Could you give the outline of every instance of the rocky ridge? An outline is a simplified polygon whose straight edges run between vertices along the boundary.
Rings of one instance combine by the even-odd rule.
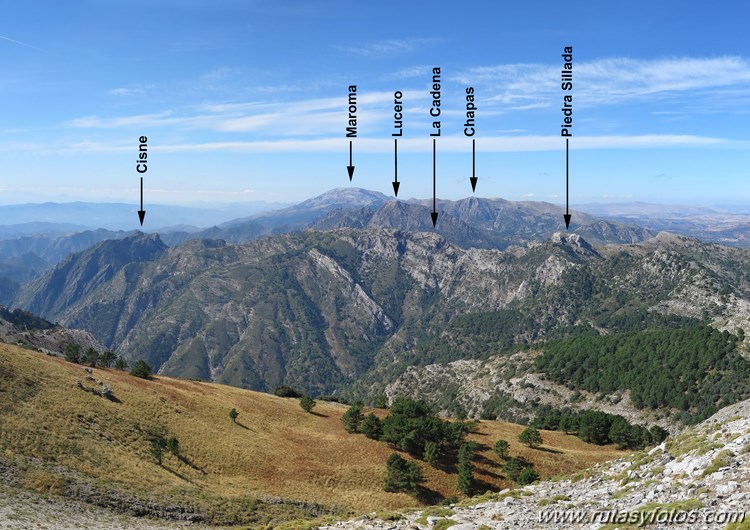
[[[0,342],[17,345],[33,349],[50,355],[63,356],[66,345],[71,344],[78,344],[83,352],[90,348],[103,352],[106,348],[90,333],[81,329],[70,329],[58,326],[37,317],[19,311],[11,312],[0,305]],[[24,323],[25,318],[29,323]]]
[[[593,247],[580,234],[554,233],[549,240],[505,249],[462,248],[436,233],[380,229],[338,229],[271,236],[239,246],[215,240],[194,240],[168,249],[156,236],[139,235],[101,244],[69,258],[22,290],[15,303],[69,327],[90,330],[102,343],[131,359],[142,358],[163,374],[206,379],[251,389],[270,390],[283,383],[307,392],[328,393],[362,380],[366,394],[383,393],[376,383],[391,383],[409,366],[476,358],[475,348],[458,337],[452,349],[432,358],[434,348],[415,353],[418,340],[441,340],[451,322],[462,314],[515,311],[517,329],[507,329],[506,337],[512,343],[537,341],[552,333],[575,326],[608,331],[598,318],[626,310],[711,319],[732,332],[747,325],[750,314],[750,279],[741,274],[750,264],[748,252],[662,236],[640,244]]]
[[[628,390],[601,397],[581,389],[574,400],[574,390],[544,378],[544,374],[535,373],[533,362],[539,351],[521,351],[508,355],[497,355],[485,360],[472,359],[424,366],[411,366],[393,382],[387,385],[384,392],[389,401],[401,396],[423,399],[436,405],[439,415],[450,416],[455,413],[456,405],[471,418],[494,417],[493,412],[484,406],[487,402],[501,395],[506,402],[503,417],[508,420],[525,423],[534,417],[533,408],[538,405],[549,405],[556,408],[569,407],[575,410],[599,410],[609,414],[620,415],[632,422],[649,426],[657,425],[671,432],[679,431],[684,427],[672,417],[647,408],[638,409],[630,402]],[[450,388],[452,408],[440,407],[440,403],[445,403],[444,395]]]

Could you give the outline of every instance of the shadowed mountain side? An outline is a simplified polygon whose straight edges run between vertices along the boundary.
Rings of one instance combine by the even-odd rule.
[[[213,240],[196,240],[168,249],[156,237],[141,234],[119,241],[108,241],[67,259],[38,280],[24,287],[14,304],[69,327],[87,329],[105,345],[132,359],[143,358],[162,373],[207,379],[265,391],[285,383],[313,393],[331,392],[358,380],[380,387],[398,376],[406,366],[471,358],[517,344],[567,333],[604,333],[622,319],[648,325],[641,315],[674,315],[721,321],[729,318],[740,327],[750,312],[750,280],[738,272],[750,268],[748,252],[665,235],[634,245],[593,247],[578,234],[555,233],[548,240],[506,250],[462,248],[432,231],[421,232],[376,228],[305,232],[270,236],[239,246]],[[490,343],[478,344],[469,335],[452,338],[446,331],[462,314],[506,312]],[[393,202],[381,211],[401,215],[418,207]]]

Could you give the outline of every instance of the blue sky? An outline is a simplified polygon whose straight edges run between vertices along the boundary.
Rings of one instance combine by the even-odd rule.
[[[0,203],[83,200],[137,201],[139,180],[135,168],[139,135],[149,137],[149,169],[146,175],[146,202],[184,204],[264,200],[292,202],[338,187],[353,185],[391,194],[393,90],[403,91],[405,111],[399,170],[402,198],[432,196],[432,177],[429,105],[432,66],[442,68],[442,135],[438,142],[438,197],[455,199],[470,195],[471,143],[462,133],[465,88],[472,85],[477,93],[477,196],[564,202],[564,142],[559,135],[562,95],[559,76],[563,46],[574,47],[574,135],[571,141],[571,203],[642,200],[665,203],[750,203],[750,45],[747,36],[750,8],[744,2],[665,1],[597,2],[455,2],[223,1],[159,0],[31,2],[0,1],[0,65]],[[359,135],[354,144],[355,177],[351,185],[347,177],[348,143],[345,137],[347,86],[359,86]]]

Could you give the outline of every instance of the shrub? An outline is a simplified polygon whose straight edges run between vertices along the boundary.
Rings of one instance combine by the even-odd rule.
[[[283,385],[278,387],[274,390],[274,394],[279,397],[292,398],[302,398],[303,394],[297,390],[285,385]]]
[[[373,404],[374,408],[382,409],[386,409],[388,408],[387,401],[387,397],[384,395],[379,395],[374,398]]]
[[[528,466],[523,469],[518,476],[517,481],[519,485],[527,485],[539,480],[539,476],[532,466]]]
[[[308,396],[303,396],[300,400],[300,405],[301,407],[305,412],[310,413],[315,406],[317,402],[310,397]]]
[[[137,377],[145,379],[151,379],[152,373],[151,367],[143,360],[138,360],[133,366],[130,372],[131,375]]]
[[[181,448],[178,439],[172,435],[166,442],[166,448],[172,455],[176,457],[180,455]]]
[[[127,361],[123,358],[119,356],[116,360],[114,365],[115,369],[123,371],[127,369],[128,365]]]

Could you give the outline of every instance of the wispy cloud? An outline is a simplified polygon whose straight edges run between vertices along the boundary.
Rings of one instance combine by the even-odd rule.
[[[5,36],[0,35],[0,39],[31,49],[44,53],[47,53],[43,50],[37,47],[30,44],[19,41]]]
[[[420,66],[414,66],[401,69],[386,76],[385,75],[386,79],[397,80],[410,79],[420,77],[424,77],[428,75],[432,70],[432,66],[424,65]]]
[[[316,139],[292,139],[245,141],[223,141],[196,143],[155,144],[149,147],[155,152],[170,153],[244,152],[261,153],[295,153],[326,152],[339,153],[346,152],[348,140],[344,138],[320,138]],[[748,142],[737,142],[720,138],[690,135],[652,135],[612,136],[578,136],[573,139],[575,150],[608,149],[697,148],[714,147],[748,149]],[[484,137],[477,140],[477,152],[535,152],[564,150],[564,144],[559,136],[541,136],[528,135]],[[47,145],[27,144],[10,146],[16,151],[22,150],[45,154],[69,155],[84,152],[126,152],[132,150],[132,143],[76,142],[71,144],[52,147]],[[393,145],[390,139],[361,139],[355,140],[358,152],[371,153],[392,153]],[[441,152],[466,152],[470,145],[464,136],[451,136],[438,139],[438,147]],[[417,139],[404,139],[399,142],[399,152],[432,153],[432,141],[427,138]]]
[[[119,88],[114,88],[107,91],[108,95],[119,97],[127,97],[139,95],[144,94],[145,90],[142,88],[125,88],[121,87]]]
[[[171,110],[156,113],[114,117],[86,116],[69,121],[66,126],[81,129],[108,129],[179,126],[188,129],[205,129],[222,132],[233,133],[262,131],[270,136],[343,134],[346,122],[345,99],[340,98],[320,98],[287,102],[256,102],[201,105],[191,113],[179,114]],[[392,102],[394,95],[390,92],[369,92],[358,96],[358,119],[371,125],[390,119],[390,112],[383,112],[387,103]]]
[[[574,95],[582,105],[605,105],[626,103],[636,100],[649,100],[673,98],[687,94],[695,95],[732,88],[737,89],[735,96],[749,97],[750,91],[750,62],[740,57],[726,56],[725,57],[701,58],[680,57],[651,60],[623,58],[608,58],[590,62],[574,63]],[[454,82],[482,84],[492,95],[488,98],[491,102],[514,105],[517,110],[534,108],[549,103],[551,96],[560,92],[560,66],[544,64],[508,64],[472,68],[453,77]]]
[[[291,150],[316,145],[305,142],[316,140],[336,141],[342,137],[346,123],[346,106],[345,93],[335,97],[261,99],[226,103],[204,103],[179,109],[127,116],[83,116],[64,124],[75,129],[139,129],[160,127],[171,128],[177,137],[192,138],[192,131],[207,130],[224,136],[211,135],[216,144],[194,144],[201,148],[236,149],[240,146],[265,146],[271,150],[283,148],[274,143],[265,143],[261,140],[281,138]],[[704,107],[711,109],[711,96],[722,100],[718,108],[730,111],[728,100],[741,101],[750,98],[750,62],[736,57],[713,58],[672,58],[653,61],[612,58],[574,64],[574,96],[579,106],[599,106],[675,98],[667,110],[655,110],[661,114],[683,112],[689,115],[712,110],[693,110]],[[510,112],[522,112],[550,107],[560,96],[559,66],[535,64],[507,64],[473,68],[451,78],[453,82],[477,86],[482,94],[481,116],[487,118]],[[393,93],[389,91],[365,91],[358,95],[359,116],[365,136],[379,135],[388,127],[393,115]],[[429,130],[428,115],[429,96],[424,89],[407,86],[401,88],[408,106],[406,112],[411,130]],[[654,140],[659,145],[703,145],[701,138],[675,135],[624,137],[626,144],[636,138]],[[497,149],[539,149],[544,136],[522,136],[513,147],[512,139],[496,135]],[[220,68],[203,75],[206,84],[236,75],[233,68]],[[589,136],[590,148],[597,148],[595,139],[619,137],[606,135],[623,129],[601,125],[596,129],[600,136]],[[445,119],[461,118],[463,111],[458,107],[446,107],[442,114]],[[136,94],[145,87],[111,89],[110,94],[120,96]],[[576,143],[580,148],[586,141],[577,136]],[[248,144],[238,140],[254,140]]]
[[[103,118],[95,116],[90,116],[74,119],[67,123],[67,126],[74,128],[105,129],[111,129],[142,126],[171,125],[184,122],[187,118],[180,118],[174,117],[172,111],[165,111],[160,113],[144,114],[113,118]]]
[[[336,48],[341,51],[368,57],[381,57],[410,52],[416,51],[434,42],[434,39],[422,38],[411,38],[413,39],[391,40],[385,40],[362,45],[346,46],[337,46]]]

